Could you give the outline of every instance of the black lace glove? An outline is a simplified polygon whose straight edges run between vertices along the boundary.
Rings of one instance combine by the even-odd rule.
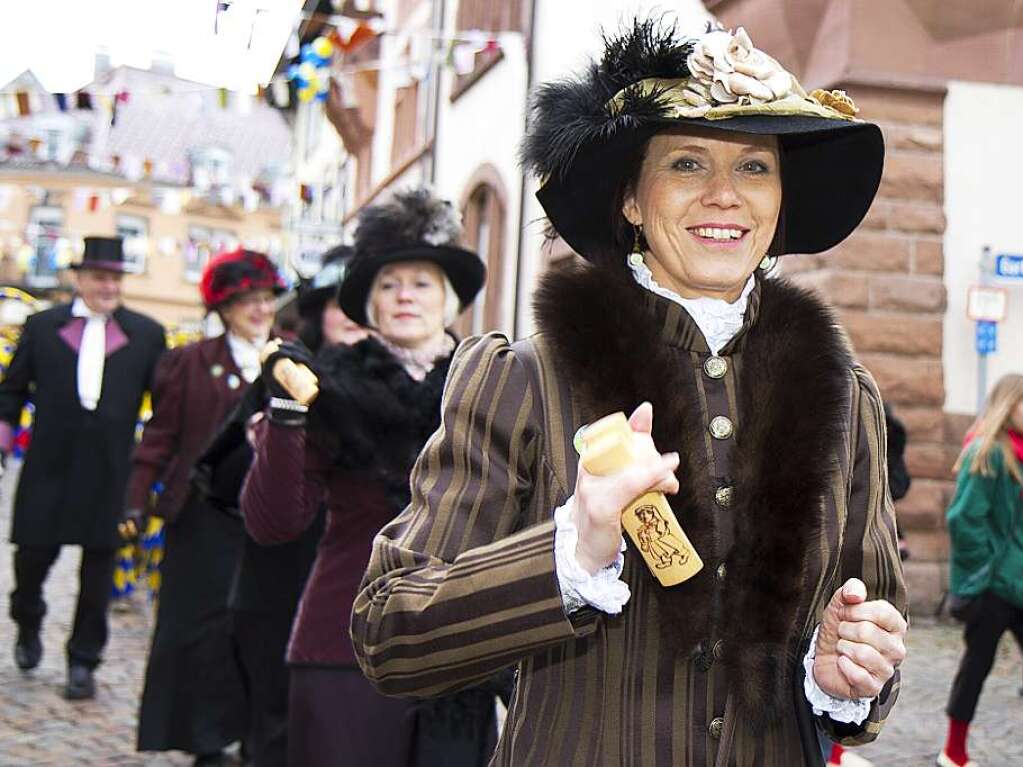
[[[282,359],[289,359],[297,365],[302,364],[312,369],[312,353],[299,341],[282,341],[265,359],[262,369],[262,379],[271,397],[270,419],[274,423],[291,426],[302,426],[305,422],[307,407],[295,402],[293,395],[279,383],[273,373],[274,366]]]
[[[281,341],[276,350],[266,357],[262,367],[262,378],[271,397],[283,399],[292,399],[292,395],[278,382],[273,374],[273,369],[277,362],[283,359],[289,359],[298,364],[304,364],[311,369],[313,359],[310,351],[300,341]]]

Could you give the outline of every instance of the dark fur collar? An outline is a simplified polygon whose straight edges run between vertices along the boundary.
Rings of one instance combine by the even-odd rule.
[[[716,512],[704,445],[705,421],[693,376],[680,374],[690,363],[687,349],[678,347],[682,332],[665,329],[666,301],[637,286],[628,274],[580,264],[550,273],[537,293],[537,321],[568,376],[584,423],[619,409],[628,413],[645,399],[654,405],[654,439],[661,451],[679,450],[681,491],[669,502],[708,567],[690,581],[666,590],[646,572],[659,603],[661,630],[680,652],[689,652],[709,637],[724,638],[732,690],[748,719],[775,711],[787,690],[804,606],[802,600],[807,553],[816,543],[822,504],[834,466],[830,457],[847,421],[849,351],[830,311],[811,295],[781,280],[760,280],[758,318],[736,344],[743,356],[737,391],[739,420],[731,461],[735,494],[730,511]],[[731,552],[718,552],[719,524],[733,524]],[[713,571],[723,555],[728,574],[725,589],[721,589]]]
[[[373,472],[385,482],[391,502],[399,509],[409,502],[409,473],[423,445],[439,425],[441,396],[451,359],[450,355],[437,360],[435,366],[421,383],[411,378],[397,359],[377,339],[369,338],[350,347],[325,346],[316,357],[315,366],[321,385],[321,392],[309,412],[309,430],[312,440],[327,453],[340,469]]]

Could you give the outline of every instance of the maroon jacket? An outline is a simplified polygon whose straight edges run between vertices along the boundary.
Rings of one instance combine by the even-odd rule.
[[[164,488],[154,513],[168,521],[173,521],[179,514],[188,496],[190,472],[215,430],[240,400],[247,386],[230,352],[226,337],[222,335],[175,349],[164,355],[156,370],[153,392],[153,416],[145,426],[142,440],[135,450],[127,497],[127,508],[144,508],[154,482],[163,482]]]
[[[315,563],[301,601],[288,649],[288,663],[301,665],[357,665],[349,637],[349,621],[353,602],[368,563],[374,536],[395,514],[382,482],[371,477],[367,471],[344,470],[330,464],[319,449],[306,441],[306,429],[263,422],[257,428],[256,455],[241,493],[240,505],[249,534],[260,544],[275,544],[296,539],[312,523],[321,504],[327,502],[327,520]]]

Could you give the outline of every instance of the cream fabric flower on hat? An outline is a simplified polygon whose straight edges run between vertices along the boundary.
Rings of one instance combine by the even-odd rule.
[[[683,98],[692,107],[683,111],[686,117],[701,117],[715,105],[734,104],[761,104],[786,97],[796,91],[796,81],[776,60],[754,47],[749,36],[740,26],[734,33],[723,30],[710,31],[698,38],[686,63],[692,76],[683,90]]]

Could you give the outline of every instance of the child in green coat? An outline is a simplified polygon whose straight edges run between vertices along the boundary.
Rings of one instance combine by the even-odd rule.
[[[951,592],[961,602],[968,601],[961,614],[965,622],[966,649],[954,681],[946,711],[949,717],[948,739],[937,763],[943,767],[977,767],[967,756],[966,737],[985,680],[993,664],[999,641],[1006,629],[1023,638],[1023,463],[1023,375],[1005,375],[996,385],[957,462],[958,477],[955,495],[946,515],[951,541]]]

